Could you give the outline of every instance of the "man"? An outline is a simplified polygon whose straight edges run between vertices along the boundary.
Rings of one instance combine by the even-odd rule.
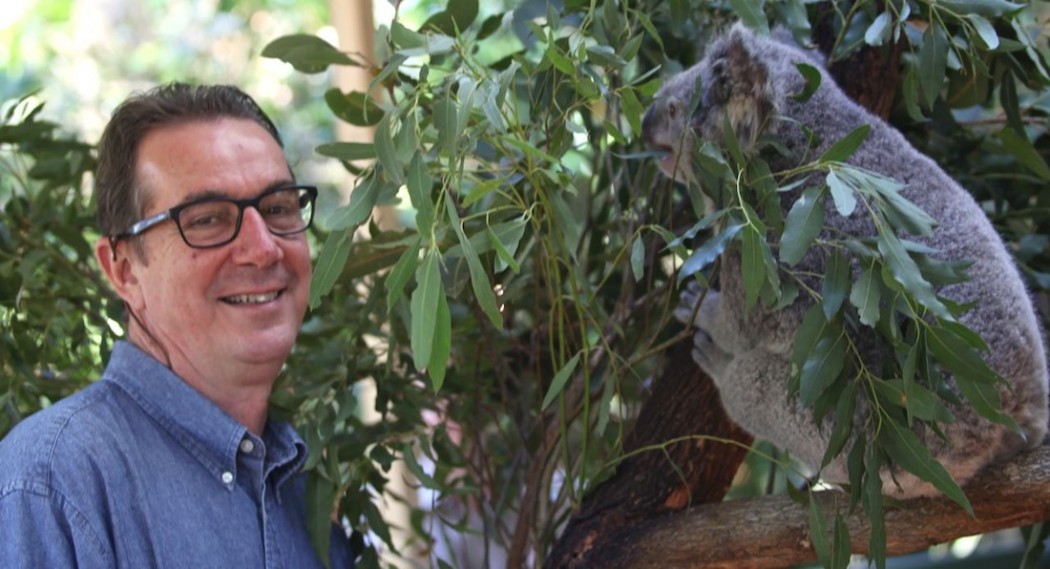
[[[118,342],[100,382],[21,422],[0,444],[0,568],[126,567],[261,568],[321,567],[306,531],[304,477],[298,472],[306,457],[305,444],[288,424],[268,422],[268,397],[295,340],[306,308],[312,268],[304,232],[311,223],[316,189],[296,183],[274,125],[249,96],[234,87],[170,84],[130,98],[116,110],[99,143],[96,188],[101,238],[96,247],[96,258],[129,314],[127,342]],[[346,535],[333,528],[331,566],[350,566]]]

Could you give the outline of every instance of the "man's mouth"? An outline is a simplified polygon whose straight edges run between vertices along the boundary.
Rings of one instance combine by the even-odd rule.
[[[259,304],[269,302],[275,299],[280,295],[281,291],[274,291],[269,293],[257,294],[248,294],[236,295],[222,298],[221,300],[229,304]]]

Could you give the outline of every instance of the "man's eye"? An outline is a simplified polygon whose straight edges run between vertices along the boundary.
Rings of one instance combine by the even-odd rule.
[[[230,217],[228,212],[221,209],[210,209],[205,211],[192,212],[188,215],[183,214],[183,227],[191,229],[202,229],[230,223]]]

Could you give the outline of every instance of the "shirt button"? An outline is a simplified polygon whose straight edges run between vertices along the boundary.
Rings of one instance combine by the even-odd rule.
[[[239,447],[242,453],[246,454],[250,454],[254,449],[254,443],[250,439],[246,438],[240,442]]]
[[[224,484],[231,484],[234,480],[234,476],[230,471],[226,471],[221,474],[221,479]]]

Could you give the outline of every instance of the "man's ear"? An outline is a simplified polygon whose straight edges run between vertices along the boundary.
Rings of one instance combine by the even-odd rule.
[[[121,251],[119,246],[120,242],[111,240],[108,236],[103,236],[96,242],[95,251],[96,258],[114,291],[134,310],[140,309],[142,304],[142,298],[139,279],[136,273],[136,265],[141,266],[141,262],[135,262],[128,256],[137,254],[129,250],[133,247],[127,242]]]
[[[741,25],[735,25],[728,34],[711,61],[712,77],[711,94],[724,109],[730,125],[740,143],[746,149],[754,145],[776,108],[768,65],[755,55],[758,40],[752,32]]]

